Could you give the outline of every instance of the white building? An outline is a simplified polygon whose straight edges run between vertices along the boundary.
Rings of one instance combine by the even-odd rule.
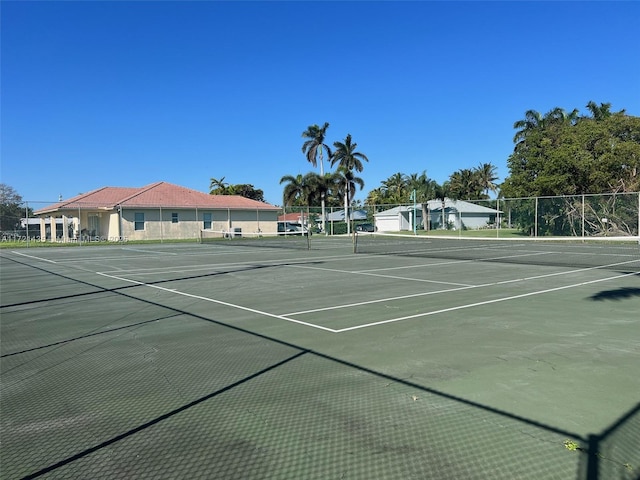
[[[414,222],[417,229],[426,229],[423,220],[423,210],[430,222],[429,229],[442,229],[448,227],[454,231],[462,228],[471,229],[478,229],[497,224],[501,211],[469,202],[458,200],[445,199],[443,207],[443,200],[431,200],[424,204],[416,204],[414,217],[414,206],[400,206],[374,214],[375,224],[379,232],[409,231],[414,229]]]

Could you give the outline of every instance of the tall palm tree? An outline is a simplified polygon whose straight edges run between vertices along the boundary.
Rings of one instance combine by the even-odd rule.
[[[229,184],[224,182],[225,178],[224,176],[220,179],[210,178],[210,195],[227,195],[228,191]]]
[[[453,196],[449,182],[445,181],[442,185],[436,184],[435,190],[434,194],[436,199],[441,201],[441,207],[442,225],[442,229],[446,228],[445,212],[446,204],[446,199],[451,196]]]
[[[350,216],[351,216],[349,207],[356,192],[356,187],[360,187],[361,191],[364,186],[364,182],[362,178],[358,177],[350,170],[348,170],[341,166],[339,166],[336,173],[340,179],[339,184],[339,190],[342,194],[344,199],[344,205],[345,219],[347,227],[347,234],[350,234]]]
[[[474,171],[478,178],[478,182],[488,198],[489,194],[489,191],[496,192],[497,190],[497,185],[495,182],[498,178],[496,171],[497,167],[489,163],[484,163],[476,167]]]
[[[335,150],[330,160],[332,167],[336,164],[348,170],[355,170],[362,173],[363,167],[362,161],[369,161],[366,155],[360,152],[355,151],[357,144],[352,142],[352,138],[350,134],[347,134],[344,142],[334,142],[334,146]]]
[[[420,174],[415,173],[409,175],[407,178],[407,186],[409,190],[416,192],[416,201],[421,204],[423,224],[423,228],[426,228],[428,216],[427,202],[433,198],[435,193],[435,189],[437,184],[434,180],[429,179],[425,170]]]
[[[331,166],[338,165],[338,169],[344,170],[342,173],[346,182],[344,191],[345,207],[345,215],[348,215],[349,196],[352,186],[349,182],[354,181],[362,187],[364,186],[364,182],[360,179],[352,174],[353,170],[360,172],[364,169],[362,161],[368,161],[367,156],[360,152],[356,151],[357,143],[352,142],[351,134],[347,134],[344,142],[334,142],[335,149],[331,158]],[[347,233],[350,233],[350,225],[347,221]],[[353,187],[353,193],[355,193],[355,187]],[[351,181],[348,176],[352,177]]]
[[[324,166],[323,153],[326,152],[329,159],[331,158],[332,154],[330,147],[324,143],[324,141],[329,124],[326,121],[322,127],[315,124],[310,126],[302,133],[302,137],[306,139],[302,147],[302,151],[306,156],[307,159],[315,168],[319,160],[320,170],[320,176],[324,176]],[[325,199],[324,194],[321,196],[322,220],[322,228],[324,232],[326,219],[325,210]]]

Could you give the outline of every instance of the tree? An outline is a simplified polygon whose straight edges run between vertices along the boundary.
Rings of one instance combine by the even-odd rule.
[[[490,163],[484,163],[477,166],[475,170],[478,180],[479,185],[484,192],[488,199],[489,191],[496,192],[497,190],[497,186],[495,182],[498,178],[496,171],[496,167]]]
[[[433,198],[434,198],[437,185],[437,182],[428,178],[424,170],[419,176],[417,173],[411,174],[407,177],[407,186],[409,190],[416,192],[416,201],[421,204],[423,223],[423,228],[427,228],[428,215],[427,202]]]
[[[356,188],[359,187],[361,191],[364,186],[364,182],[362,178],[355,176],[352,170],[348,170],[341,166],[339,166],[336,172],[340,180],[338,184],[340,193],[342,193],[344,200],[344,205],[345,219],[347,226],[347,234],[350,234],[350,208],[351,202],[356,192]]]
[[[285,206],[301,206],[306,205],[308,196],[308,186],[306,182],[306,179],[303,175],[299,174],[295,176],[288,175],[283,176],[280,180],[280,184],[287,182],[284,188],[283,195],[283,202]]]
[[[527,110],[524,119],[516,121],[513,126],[513,128],[518,130],[514,136],[513,141],[516,145],[524,142],[530,133],[542,126],[543,119],[541,114],[535,110]]]
[[[367,155],[356,151],[357,143],[353,143],[351,135],[347,134],[344,142],[334,142],[334,146],[335,150],[331,158],[331,164],[333,167],[336,163],[341,167],[347,170],[354,170],[358,172],[363,172],[363,165],[362,161],[368,161]]]
[[[210,178],[210,195],[226,195],[228,191],[229,184],[224,182],[225,177],[220,178],[222,179]]]
[[[602,104],[599,108],[593,101],[588,105],[593,117],[580,117],[577,121],[547,122],[536,128],[528,131],[525,142],[517,143],[507,162],[510,172],[501,187],[502,196],[509,197],[545,196],[637,191],[639,187],[640,153],[640,118],[627,115],[622,111],[610,114],[610,104]]]
[[[406,175],[400,172],[397,172],[382,182],[382,191],[385,193],[386,203],[401,203],[407,199],[407,185],[408,179]]]
[[[609,118],[612,114],[610,110],[611,106],[611,103],[601,103],[599,107],[594,101],[589,101],[586,107],[590,112],[593,120],[597,121],[601,121],[607,118]],[[623,113],[624,111],[617,113]]]
[[[331,158],[331,166],[338,165],[338,169],[342,171],[343,176],[346,183],[344,189],[345,215],[347,219],[351,188],[349,176],[354,171],[360,172],[364,169],[362,161],[368,161],[367,156],[360,152],[356,151],[357,143],[352,142],[351,134],[347,134],[344,142],[334,142],[335,150]],[[349,222],[347,222],[347,234],[350,234]],[[365,185],[360,178],[361,188]],[[359,178],[351,175],[353,179]]]
[[[258,201],[264,202],[264,193],[262,189],[257,189],[251,184],[237,184],[233,185],[230,185],[227,190],[227,195],[239,195],[251,199]]]
[[[449,181],[445,181],[442,185],[436,185],[434,193],[436,199],[441,201],[441,217],[442,221],[441,228],[444,229],[446,228],[445,210],[446,208],[446,199],[452,196],[452,193]]]
[[[476,199],[480,198],[482,189],[480,185],[478,174],[477,176],[474,171],[470,169],[461,169],[451,174],[449,180],[450,194],[458,198],[463,198],[467,200]]]
[[[330,148],[324,142],[326,131],[330,125],[326,121],[322,127],[315,124],[310,126],[302,133],[302,137],[307,139],[303,144],[302,151],[306,156],[307,160],[315,167],[319,160],[320,170],[320,176],[324,177],[324,171],[323,152],[326,152],[329,159],[331,158],[332,154]],[[325,198],[323,193],[320,198],[322,213],[322,228],[325,232],[326,213],[325,215]]]
[[[27,213],[23,204],[23,199],[14,188],[1,182],[0,184],[0,230],[4,231],[9,230],[16,230],[20,228],[20,221]]]

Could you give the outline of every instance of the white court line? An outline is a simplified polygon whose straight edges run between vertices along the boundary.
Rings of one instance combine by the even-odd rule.
[[[419,266],[394,267],[390,267],[378,269],[371,269],[359,271],[364,273],[367,272],[382,271],[406,268],[428,267],[446,265],[468,263],[480,263],[497,260],[511,258],[517,258],[529,256],[534,255],[541,255],[553,253],[554,252],[537,252],[531,253],[487,258],[485,259],[481,258],[469,260],[450,260],[450,261],[434,263],[418,265]]]
[[[305,265],[286,265],[287,267],[305,269],[328,271],[336,273],[342,273],[358,275],[363,275],[402,280],[414,282],[434,283],[439,284],[467,287],[472,287],[475,285],[441,281],[425,279],[418,279],[372,273],[368,271],[355,271],[343,270],[309,266]]]
[[[96,272],[96,274],[110,278],[151,288],[167,292],[174,294],[196,299],[218,304],[237,309],[242,310],[261,315],[274,318],[315,328],[331,332],[336,334],[336,330],[318,325],[293,319],[284,316],[258,310],[210,298],[178,291],[179,290],[162,287],[120,277],[99,272]]]
[[[575,284],[538,291],[507,297],[490,300],[452,307],[444,309],[407,316],[350,327],[335,330],[336,334],[354,330],[376,326],[389,323],[393,323],[411,319],[423,317],[459,310],[496,303],[518,299],[577,287],[607,281],[632,275],[637,275],[637,273],[628,273],[622,275]]]
[[[163,255],[178,255],[178,253],[172,252],[164,252],[149,250],[139,249],[126,247],[122,247],[121,249],[127,251],[132,251],[137,252],[154,254]]]
[[[604,268],[602,267],[587,267],[579,269],[532,276],[515,279],[505,280],[483,284],[463,286],[461,288],[457,288],[427,292],[423,292],[399,296],[340,305],[287,313],[283,315],[292,316],[319,312],[323,311],[340,309],[398,300],[442,293],[447,293],[475,288],[481,288],[540,279],[556,276]],[[609,265],[610,266],[616,266],[636,262],[634,261],[627,261]],[[345,273],[354,273],[359,274],[360,272],[339,271]],[[313,269],[315,267],[305,267]],[[413,279],[406,279],[411,281]]]
[[[314,328],[333,333],[340,333],[379,325],[428,316],[495,303],[522,298],[607,281],[638,274],[634,272],[607,278],[532,292],[480,302],[452,307],[445,309],[375,322],[339,329],[334,329],[311,323],[293,319],[286,316],[291,314],[279,315],[210,298],[191,294],[163,287],[100,272],[95,272],[99,275],[179,295],[206,301],[273,318]],[[583,269],[536,276],[527,278],[496,282],[494,285],[544,277],[586,270],[598,269],[604,267],[591,267]],[[457,289],[451,289],[448,291],[462,290],[493,285],[493,283],[484,285],[468,286]],[[635,260],[610,265],[634,263]],[[340,307],[329,307],[325,309],[345,308],[349,305]],[[361,304],[376,303],[376,301],[369,301]],[[445,291],[429,293],[445,293]],[[354,273],[346,271],[339,272]],[[300,314],[305,312],[296,312]],[[399,299],[403,297],[395,297]]]
[[[15,251],[12,251],[14,254],[42,261],[56,264],[58,262],[51,260],[31,255],[29,255]]]
[[[467,286],[456,288],[427,292],[422,292],[418,293],[372,300],[353,303],[319,308],[309,310],[286,313],[285,316],[292,316],[318,312],[339,309],[347,308],[385,302],[430,295],[453,292],[482,287],[480,286]]]

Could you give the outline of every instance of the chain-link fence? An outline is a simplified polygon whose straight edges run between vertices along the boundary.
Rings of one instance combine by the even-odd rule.
[[[503,236],[518,234],[532,237],[553,236],[592,237],[635,237],[639,235],[640,213],[640,192],[590,195],[469,200],[434,199],[427,202],[375,205],[353,205],[347,210],[337,206],[284,207],[279,210],[215,208],[209,206],[128,208],[74,202],[73,208],[57,209],[54,202],[27,202],[0,206],[1,242],[31,242],[38,241],[81,244],[85,243],[157,240],[197,240],[201,230],[224,231],[238,233],[273,233],[291,228],[305,228],[315,234],[340,235],[357,231],[395,231],[433,232],[447,230],[459,232],[489,230],[488,235]]]

